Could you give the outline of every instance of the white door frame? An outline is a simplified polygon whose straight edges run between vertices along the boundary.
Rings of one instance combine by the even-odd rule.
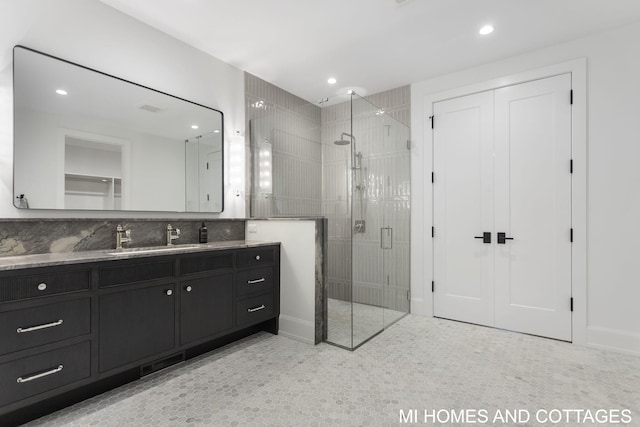
[[[433,269],[433,241],[431,233],[431,227],[433,215],[431,172],[433,161],[433,136],[430,119],[433,113],[433,104],[437,102],[512,85],[571,72],[573,95],[572,122],[572,156],[573,160],[572,207],[572,222],[574,233],[574,239],[572,249],[572,294],[574,302],[572,321],[572,342],[586,346],[587,325],[587,138],[587,58],[580,58],[574,60],[432,94],[425,95],[422,100],[413,101],[421,104],[422,117],[418,117],[419,125],[413,128],[422,128],[424,145],[420,149],[422,162],[411,170],[422,169],[421,184],[424,205],[417,208],[421,215],[422,227],[416,227],[422,236],[416,236],[421,242],[423,251],[418,247],[412,258],[415,266],[416,256],[421,256],[424,268],[416,269],[412,272],[412,291],[411,312],[433,317],[433,295],[431,291],[431,285]],[[412,203],[412,210],[416,207],[416,203]]]

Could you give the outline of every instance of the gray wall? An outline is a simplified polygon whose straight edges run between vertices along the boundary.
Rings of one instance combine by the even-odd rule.
[[[246,152],[250,153],[247,159],[247,182],[251,183],[250,190],[250,210],[248,217],[317,216],[322,214],[321,190],[322,186],[322,152],[320,142],[320,108],[246,72],[245,74],[245,92],[247,125]],[[267,193],[259,189],[260,169],[260,150],[265,142],[271,147],[272,171],[272,193]]]

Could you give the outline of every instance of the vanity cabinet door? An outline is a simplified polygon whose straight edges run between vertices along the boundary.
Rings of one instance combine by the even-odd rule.
[[[173,348],[175,340],[175,284],[148,287],[103,295],[99,297],[99,367],[102,372],[155,355]]]
[[[181,345],[207,337],[215,335],[232,328],[233,324],[233,274],[225,274],[190,280],[184,280],[181,285],[181,290],[180,341]]]

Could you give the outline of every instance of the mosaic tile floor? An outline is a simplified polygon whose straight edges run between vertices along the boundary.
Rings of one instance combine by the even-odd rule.
[[[586,348],[552,340],[444,320],[408,315],[353,353],[324,343],[315,347],[278,336],[261,333],[35,421],[31,425],[64,426],[252,426],[396,426],[401,424],[400,409],[406,416],[412,408],[417,410],[418,420],[414,425],[461,425],[442,418],[456,410],[487,410],[487,418],[519,409],[531,415],[530,421],[521,423],[486,422],[468,425],[525,425],[529,426],[606,425],[602,424],[566,422],[543,423],[536,421],[536,415],[555,414],[554,410],[629,410],[632,421],[616,425],[640,426],[640,357]],[[428,415],[438,413],[442,422],[424,417],[425,409]]]
[[[360,303],[352,303],[331,298],[328,298],[327,313],[327,341],[348,348],[354,348],[381,331],[401,318],[405,313],[393,310]],[[353,335],[352,332],[352,321],[353,323]]]

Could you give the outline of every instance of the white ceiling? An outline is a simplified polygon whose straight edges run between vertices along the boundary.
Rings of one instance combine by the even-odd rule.
[[[241,69],[249,72],[311,102],[353,89],[361,95],[371,94],[577,38],[640,20],[640,0],[407,0],[399,2],[395,0],[100,0],[106,4]],[[477,30],[488,22],[496,27],[493,34],[482,37]],[[327,85],[327,79],[333,75],[339,82],[333,86]]]

